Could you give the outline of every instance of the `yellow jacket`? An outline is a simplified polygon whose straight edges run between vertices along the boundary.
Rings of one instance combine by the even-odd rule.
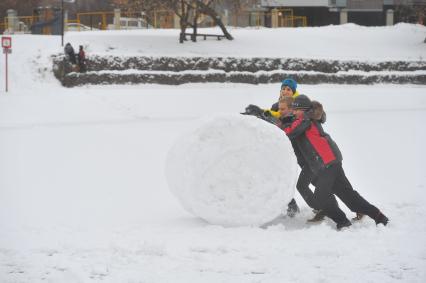
[[[273,109],[267,109],[269,110],[265,110],[265,112],[269,112],[273,117],[278,119],[280,116],[280,115],[279,111],[271,110]],[[295,97],[299,96],[299,93],[296,89],[296,91],[293,95],[292,98],[297,98]],[[278,105],[278,101],[276,104]],[[274,103],[273,107],[275,105]],[[271,108],[273,108],[272,106]]]

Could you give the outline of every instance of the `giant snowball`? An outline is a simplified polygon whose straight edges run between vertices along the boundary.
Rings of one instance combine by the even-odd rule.
[[[234,115],[217,117],[203,123],[199,127],[180,138],[169,151],[166,162],[166,176],[170,188],[186,210],[212,224],[227,226],[261,225],[278,216],[285,208],[294,195],[295,183],[297,175],[297,164],[291,144],[284,132],[275,126],[252,116]]]

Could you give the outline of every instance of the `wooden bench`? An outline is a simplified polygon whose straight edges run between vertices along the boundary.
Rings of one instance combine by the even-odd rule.
[[[207,38],[208,37],[216,37],[218,41],[219,40],[221,40],[221,39],[226,37],[224,35],[208,34],[201,34],[197,33],[196,35],[195,33],[195,36],[199,37],[203,37],[205,41]],[[194,35],[193,33],[187,33],[183,34],[186,36],[190,36],[192,38]]]

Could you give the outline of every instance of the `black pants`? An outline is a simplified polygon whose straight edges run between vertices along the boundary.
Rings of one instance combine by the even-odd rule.
[[[351,211],[365,214],[374,219],[378,216],[380,212],[379,209],[372,205],[367,201],[356,191],[353,188],[345,174],[341,163],[336,163],[318,173],[317,185],[314,196],[319,205],[323,208],[327,215],[337,223],[342,223],[347,220],[346,216],[343,211],[334,204],[332,196],[334,194],[340,198]]]
[[[321,206],[318,202],[309,186],[312,183],[315,187],[317,184],[317,179],[309,168],[308,166],[304,166],[300,174],[297,182],[296,187],[298,191],[310,208],[317,210],[321,210]],[[332,199],[334,199],[335,204],[338,205],[334,195],[331,195]]]

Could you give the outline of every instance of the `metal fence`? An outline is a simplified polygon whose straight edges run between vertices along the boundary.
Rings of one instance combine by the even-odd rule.
[[[272,19],[275,13],[262,11],[251,12],[247,12],[245,11],[236,13],[228,17],[227,24],[231,26],[240,27],[272,27]],[[293,9],[280,9],[275,16],[277,17],[277,27],[303,27],[307,26],[307,16],[295,16],[293,13]]]
[[[0,29],[1,33],[8,32],[12,27],[15,32],[26,33],[30,33],[31,31],[31,27],[34,23],[38,21],[38,17],[36,16],[16,16],[18,17],[8,18],[4,18],[0,23]]]
[[[239,27],[272,27],[271,23],[273,16],[277,17],[276,27],[302,27],[307,26],[307,17],[303,16],[295,16],[292,9],[280,9],[275,16],[272,12],[258,11],[244,11],[228,15],[222,15],[221,18],[225,25]],[[175,28],[179,28],[179,20],[173,12],[169,10],[155,10],[147,14],[139,12],[121,12],[119,29],[153,28],[158,29]],[[65,30],[72,31],[101,30],[113,29],[117,27],[117,23],[114,23],[114,12],[99,11],[95,12],[85,12],[77,13],[75,19],[65,19]],[[13,20],[6,18],[0,21],[0,32],[3,33],[9,29],[9,24],[14,23],[13,30],[25,33],[31,31],[31,26],[36,23],[42,20],[39,16],[20,16]],[[214,20],[210,16],[201,15],[197,21],[198,27],[211,27],[215,25]],[[49,35],[49,29],[47,28],[42,32]]]

